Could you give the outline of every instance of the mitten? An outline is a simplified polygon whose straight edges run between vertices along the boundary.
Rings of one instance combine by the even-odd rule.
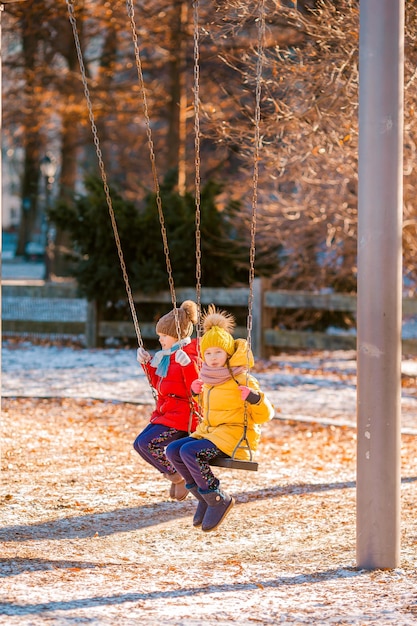
[[[151,357],[151,356],[143,347],[139,347],[137,350],[137,360],[140,364],[144,364],[150,361]]]
[[[201,393],[203,386],[203,381],[200,379],[195,379],[191,384],[191,390],[194,395],[197,395]]]
[[[182,366],[187,366],[191,361],[190,357],[182,350],[180,349],[175,352],[175,361]]]
[[[239,387],[241,394],[242,399],[247,402],[251,404],[255,404],[259,402],[260,398],[261,397],[259,393],[255,392],[248,387],[243,385],[240,385]]]

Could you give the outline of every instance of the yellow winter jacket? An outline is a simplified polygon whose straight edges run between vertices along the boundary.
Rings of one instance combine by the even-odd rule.
[[[195,431],[191,436],[198,439],[205,438],[212,442],[224,453],[231,457],[236,447],[242,437],[244,430],[245,403],[242,399],[238,385],[246,385],[260,394],[260,401],[256,404],[246,403],[247,425],[246,435],[252,453],[256,450],[259,443],[261,431],[260,425],[272,419],[274,415],[274,409],[264,393],[260,391],[259,383],[254,377],[243,372],[237,376],[217,385],[204,384],[200,400],[200,404],[203,416],[202,420]],[[247,366],[247,341],[238,338],[235,342],[235,351],[229,360],[230,367]],[[250,460],[250,450],[237,449],[234,455],[235,459]],[[251,354],[250,367],[253,363],[253,358]]]

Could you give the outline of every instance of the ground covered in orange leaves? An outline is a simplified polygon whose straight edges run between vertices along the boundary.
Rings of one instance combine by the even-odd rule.
[[[91,625],[170,624],[180,626],[243,624],[384,624],[409,625],[417,623],[417,532],[415,509],[417,494],[417,437],[406,433],[402,438],[402,513],[401,566],[394,570],[363,571],[355,568],[355,431],[352,427],[276,419],[265,427],[259,457],[259,472],[217,469],[224,489],[236,497],[236,505],[220,528],[208,534],[191,526],[195,503],[191,496],[181,503],[168,500],[169,484],[136,456],[131,442],[148,421],[150,407],[128,402],[70,398],[7,397],[2,400],[2,482],[0,504],[0,624],[26,626],[87,624]]]

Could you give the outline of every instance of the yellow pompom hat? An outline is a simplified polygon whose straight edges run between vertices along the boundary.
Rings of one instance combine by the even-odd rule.
[[[223,349],[230,357],[235,353],[235,341],[231,333],[235,326],[235,321],[232,315],[224,311],[216,310],[215,305],[210,305],[207,312],[203,318],[203,335],[200,344],[200,349],[203,359],[205,351],[209,348],[214,347]]]

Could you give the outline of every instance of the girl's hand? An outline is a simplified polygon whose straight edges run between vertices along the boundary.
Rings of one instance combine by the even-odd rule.
[[[137,360],[140,364],[144,364],[150,361],[151,360],[151,356],[143,347],[139,347],[137,350]]]
[[[259,402],[260,398],[261,397],[259,393],[255,392],[251,389],[248,387],[243,385],[239,385],[242,400],[246,401],[251,404],[256,404]]]
[[[190,364],[191,360],[189,356],[181,349],[180,349],[175,352],[175,361],[182,366],[186,366]]]
[[[203,381],[200,379],[195,379],[191,384],[191,390],[195,396],[201,393],[203,386]]]

